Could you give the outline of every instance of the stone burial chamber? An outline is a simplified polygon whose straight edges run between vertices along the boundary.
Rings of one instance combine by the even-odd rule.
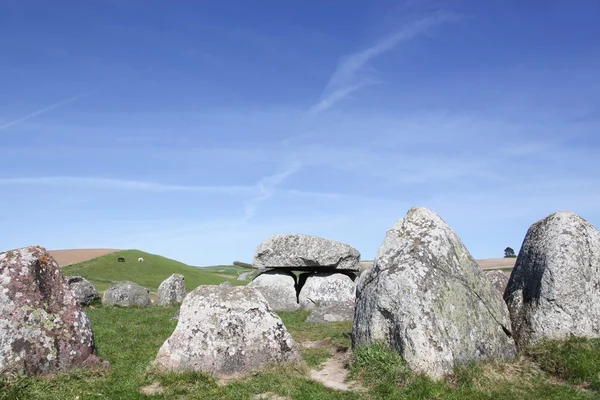
[[[253,260],[253,267],[263,271],[248,286],[256,288],[264,295],[273,311],[313,310],[321,307],[334,307],[338,304],[346,309],[349,302],[354,302],[355,294],[355,279],[360,270],[360,252],[347,244],[334,240],[303,234],[285,234],[271,236],[261,243],[256,249]]]

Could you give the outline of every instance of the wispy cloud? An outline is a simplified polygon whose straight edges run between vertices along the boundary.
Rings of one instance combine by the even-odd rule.
[[[256,188],[252,186],[209,186],[187,185],[177,185],[143,181],[129,180],[95,177],[80,177],[58,176],[56,177],[37,177],[15,178],[0,178],[0,186],[13,185],[20,185],[37,186],[41,185],[62,186],[83,186],[104,189],[117,189],[159,192],[184,192],[207,193],[239,195],[242,194],[253,194],[257,192]]]
[[[301,164],[297,162],[294,162],[281,172],[273,175],[264,177],[256,184],[256,188],[259,194],[244,203],[245,211],[245,215],[244,220],[247,221],[255,216],[258,206],[273,195],[276,187],[285,181],[290,176],[295,173],[301,168]]]
[[[377,78],[365,73],[369,62],[376,57],[392,50],[401,43],[420,35],[445,22],[457,19],[457,14],[437,14],[423,18],[405,26],[400,30],[369,48],[363,50],[345,57],[341,60],[325,88],[319,102],[310,109],[311,114],[318,113],[326,110],[349,96],[363,87],[382,82]]]
[[[0,131],[12,127],[29,120],[40,115],[59,108],[65,105],[73,102],[85,96],[92,94],[99,89],[93,89],[78,94],[74,96],[67,98],[48,106],[26,115],[22,117],[8,122],[0,126]]]

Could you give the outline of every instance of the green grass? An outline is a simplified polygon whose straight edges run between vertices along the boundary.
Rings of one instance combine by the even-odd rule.
[[[200,268],[204,271],[226,275],[230,275],[236,278],[240,273],[247,272],[252,272],[254,269],[249,269],[232,265],[215,265],[217,266],[202,267]]]
[[[563,341],[545,341],[534,347],[527,350],[527,354],[539,365],[541,369],[554,376],[558,379],[563,380],[571,384],[580,386],[591,390],[600,391],[600,339],[588,339],[577,337],[571,337]]]
[[[532,349],[512,362],[498,362],[478,363],[462,366],[444,380],[436,381],[410,371],[401,357],[393,350],[377,344],[356,349],[351,359],[351,377],[358,380],[365,389],[361,392],[345,392],[332,390],[308,378],[308,367],[316,367],[337,350],[349,347],[351,323],[316,324],[303,322],[308,312],[286,312],[278,313],[297,342],[319,341],[323,347],[302,350],[307,365],[274,366],[244,379],[222,383],[207,375],[199,373],[156,373],[150,366],[159,348],[175,328],[177,321],[170,320],[177,307],[122,308],[95,306],[85,309],[92,323],[99,355],[112,363],[110,370],[77,370],[48,377],[0,377],[0,399],[141,399],[148,398],[181,399],[251,399],[258,394],[269,392],[296,400],[447,399],[503,400],[532,399],[598,399],[600,395],[596,386],[599,368],[600,348],[597,340],[574,339],[545,343]],[[141,394],[138,389],[156,382],[165,390],[158,396],[148,397]]]
[[[91,282],[100,293],[108,288],[112,282],[128,280],[148,288],[151,292],[155,292],[162,281],[174,273],[184,274],[186,285],[186,290],[190,291],[200,285],[206,285],[219,284],[225,281],[229,281],[235,285],[244,285],[248,282],[238,281],[234,278],[227,278],[217,275],[211,271],[187,265],[178,261],[136,250],[126,250],[106,255],[84,262],[63,267],[62,272],[66,275],[77,275],[82,276]],[[126,262],[117,262],[118,257],[123,257]],[[137,261],[139,257],[145,258],[143,264]]]

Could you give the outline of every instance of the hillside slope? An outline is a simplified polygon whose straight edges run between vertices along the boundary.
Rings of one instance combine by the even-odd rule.
[[[148,288],[151,292],[155,292],[162,281],[174,273],[184,274],[186,285],[186,290],[190,291],[200,285],[219,284],[225,281],[229,281],[235,285],[243,285],[248,282],[237,281],[233,276],[229,278],[198,268],[187,265],[178,261],[136,250],[123,250],[80,263],[67,266],[61,269],[64,275],[75,275],[82,276],[91,282],[98,291],[104,291],[113,282],[127,280],[134,282]],[[118,262],[119,257],[125,258],[125,262]],[[139,257],[143,258],[145,262],[138,262]]]

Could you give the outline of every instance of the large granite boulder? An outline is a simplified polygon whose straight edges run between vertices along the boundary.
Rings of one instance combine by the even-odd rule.
[[[181,304],[186,295],[185,281],[183,275],[174,273],[162,282],[158,287],[157,294],[156,304],[160,306],[171,306]]]
[[[80,276],[68,276],[67,279],[68,284],[78,304],[83,305],[88,305],[92,303],[101,299],[100,295],[93,285],[88,281],[84,278]]]
[[[496,290],[502,295],[503,295],[508,283],[509,275],[499,270],[492,270],[488,271],[484,271],[484,274],[489,281]]]
[[[534,344],[543,338],[558,339],[565,338],[571,334],[584,337],[600,337],[600,234],[594,226],[573,212],[560,211],[553,214],[531,225],[527,232],[503,297],[509,308],[515,339],[519,347]]]
[[[123,281],[114,283],[105,291],[102,300],[102,304],[110,306],[128,307],[137,306],[142,307],[149,306],[151,303],[148,289],[130,281]]]
[[[285,235],[276,235],[268,238],[258,246],[254,254],[253,265],[259,269],[282,267],[298,269],[309,269],[322,268],[355,271],[359,270],[360,253],[354,248],[341,242],[320,237],[301,234],[289,234]]]
[[[329,274],[331,273],[315,273],[306,276],[306,280],[300,290],[298,298],[301,309],[309,310],[328,305],[349,302],[354,302],[356,287],[352,279],[347,275],[339,273]]]
[[[378,251],[373,268],[363,273],[358,279],[355,318],[353,324],[352,345],[356,347],[376,342],[383,342],[396,349],[414,372],[421,372],[437,380],[452,371],[455,366],[479,360],[512,358],[516,353],[515,343],[510,334],[511,328],[507,306],[488,280],[456,234],[437,214],[426,208],[414,207],[387,232],[385,239]]]
[[[354,317],[355,305],[355,301],[347,301],[328,305],[327,305],[314,309],[306,319],[305,322],[320,323],[338,322],[347,321],[352,321]]]
[[[88,318],[76,299],[58,265],[46,249],[40,246],[32,246],[0,253],[0,374],[11,373],[22,373],[40,375],[62,372],[77,367],[102,365],[102,360],[97,357],[93,333]]]
[[[268,364],[289,362],[301,359],[299,349],[279,317],[272,311],[264,297],[258,289],[249,287],[223,287],[216,285],[198,286],[188,294],[181,305],[179,318],[175,330],[159,349],[154,365],[158,370],[169,371],[198,371],[220,377],[239,377],[261,369]]]
[[[296,277],[292,272],[284,270],[270,270],[260,274],[246,286],[253,287],[259,290],[269,303],[270,308],[276,311],[297,311],[299,307],[296,290]]]

